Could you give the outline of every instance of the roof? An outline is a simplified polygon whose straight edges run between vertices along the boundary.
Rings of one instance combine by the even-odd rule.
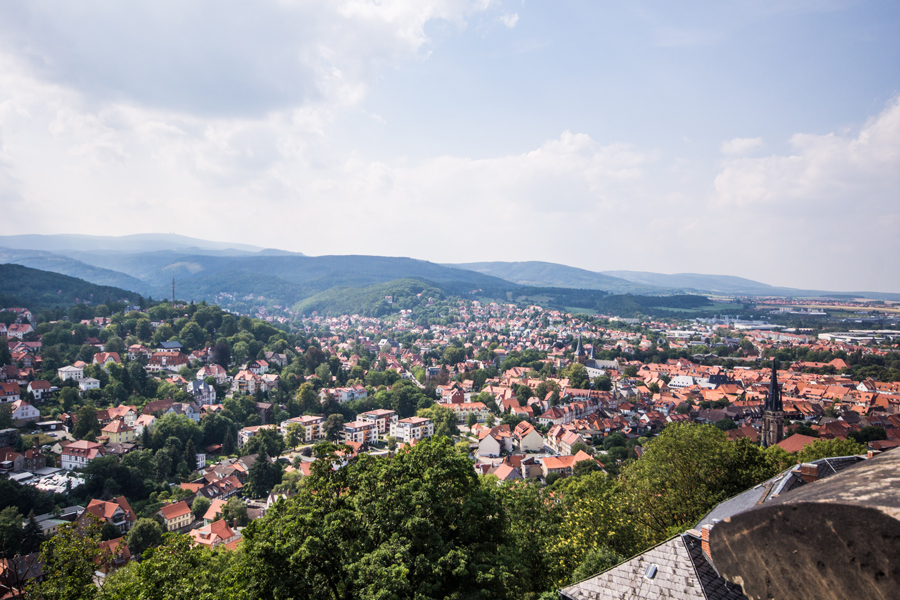
[[[182,516],[187,513],[190,513],[190,508],[185,501],[180,501],[175,503],[162,506],[159,512],[162,513],[163,517],[167,520],[173,519]]]
[[[738,600],[746,598],[737,586],[728,584],[716,574],[703,555],[699,540],[689,535],[678,535],[596,576],[559,590],[562,596],[572,600],[617,600],[625,598],[646,599],[669,598],[683,600]]]
[[[794,434],[778,443],[777,445],[788,452],[799,452],[806,446],[818,440],[820,438],[817,438],[800,434]]]

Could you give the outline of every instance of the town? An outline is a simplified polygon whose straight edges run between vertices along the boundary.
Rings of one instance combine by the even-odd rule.
[[[900,331],[885,329],[812,333],[726,319],[621,319],[608,315],[579,315],[532,306],[452,299],[427,304],[432,320],[405,309],[385,317],[310,317],[291,323],[274,323],[228,313],[213,305],[163,302],[150,306],[78,305],[36,313],[22,306],[0,311],[2,336],[0,460],[5,590],[13,594],[41,576],[40,545],[65,531],[99,528],[102,541],[93,578],[96,584],[173,533],[185,534],[191,545],[232,550],[241,546],[244,528],[299,491],[316,469],[340,470],[362,457],[392,457],[435,437],[447,437],[480,478],[506,485],[525,480],[546,488],[596,471],[614,479],[627,465],[640,460],[648,444],[668,428],[707,425],[721,431],[727,443],[760,445],[782,467],[834,456],[872,457],[900,446]],[[16,564],[27,565],[19,578]]]

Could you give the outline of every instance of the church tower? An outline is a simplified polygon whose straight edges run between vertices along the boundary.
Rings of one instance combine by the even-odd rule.
[[[587,356],[583,348],[581,340],[581,336],[579,334],[577,346],[574,357],[575,361],[581,364],[585,364],[587,361]]]
[[[766,400],[763,420],[762,439],[762,446],[765,448],[776,444],[783,440],[784,436],[784,414],[780,388],[777,382],[777,363],[773,358],[771,378],[768,396]]]

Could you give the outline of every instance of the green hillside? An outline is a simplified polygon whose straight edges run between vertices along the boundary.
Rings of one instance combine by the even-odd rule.
[[[83,280],[61,274],[43,271],[15,264],[1,264],[0,269],[0,281],[2,285],[0,292],[0,303],[4,306],[24,306],[32,309],[59,306],[66,306],[81,301],[88,301],[94,304],[107,304],[122,301],[136,303],[141,299],[139,294],[114,287],[96,285]]]
[[[443,290],[429,283],[414,279],[401,279],[385,283],[360,288],[344,287],[335,287],[305,299],[293,306],[294,311],[304,315],[316,312],[321,315],[332,316],[351,314],[372,317],[382,316],[403,309],[411,309],[428,303],[429,299],[442,300],[447,296]],[[391,296],[392,302],[387,303],[386,296]]]

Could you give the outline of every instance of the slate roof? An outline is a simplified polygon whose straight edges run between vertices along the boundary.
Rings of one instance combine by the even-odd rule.
[[[739,587],[728,583],[718,576],[703,554],[700,541],[687,533],[672,538],[617,566],[591,578],[559,590],[563,599],[575,600],[673,599],[682,600],[746,600]],[[657,571],[649,578],[654,565]]]

